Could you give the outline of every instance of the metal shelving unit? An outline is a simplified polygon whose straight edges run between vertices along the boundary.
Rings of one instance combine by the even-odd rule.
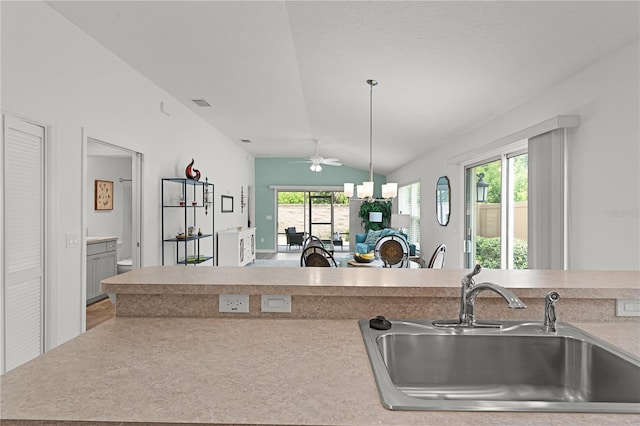
[[[162,200],[162,264],[165,266],[166,244],[175,245],[175,264],[196,265],[215,258],[214,217],[214,184],[207,181],[203,182],[185,178],[162,178],[161,194]],[[178,236],[176,232],[170,231],[171,227],[176,225],[172,218],[166,218],[170,215],[180,217],[184,221],[174,229],[178,230],[180,225],[184,226],[180,230],[184,236]],[[201,246],[201,240],[211,240],[211,252],[207,252],[208,247]],[[210,215],[210,222],[206,220],[198,226],[198,219]],[[177,215],[170,213],[176,211],[175,209],[181,209],[183,213]],[[199,233],[202,226],[208,227],[210,223],[211,228]],[[189,227],[193,228],[193,235],[188,235]]]

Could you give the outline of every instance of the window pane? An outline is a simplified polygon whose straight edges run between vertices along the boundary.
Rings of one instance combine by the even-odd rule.
[[[472,267],[477,263],[485,268],[498,269],[526,269],[528,264],[527,256],[528,224],[528,153],[503,154],[499,159],[466,169],[466,222],[465,267]],[[480,198],[478,183],[481,179],[488,185],[486,202],[477,202]]]
[[[419,182],[404,186],[401,186],[398,190],[398,212],[402,214],[410,214],[410,225],[406,231],[408,236],[409,242],[415,244],[417,250],[420,250],[420,183]]]
[[[471,169],[471,173],[477,178],[471,181],[478,183],[480,173],[484,174],[483,179],[488,185],[487,198],[487,202],[475,202],[473,207],[475,210],[474,232],[475,246],[475,259],[474,264],[478,263],[484,268],[497,269],[501,268],[501,215],[502,199],[501,188],[502,184],[501,169],[501,161],[497,160],[492,162],[477,166]],[[473,192],[477,190],[476,185],[472,185]]]
[[[508,232],[509,238],[509,269],[527,269],[528,217],[528,154],[523,154],[508,159],[510,190],[511,207],[509,212],[510,224]]]

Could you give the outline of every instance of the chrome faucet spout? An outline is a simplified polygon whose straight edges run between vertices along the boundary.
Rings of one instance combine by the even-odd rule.
[[[476,297],[483,291],[492,291],[500,295],[507,303],[509,308],[518,309],[526,308],[526,305],[511,291],[503,287],[493,283],[487,282],[476,284],[472,278],[481,271],[481,267],[478,263],[474,268],[472,272],[464,276],[461,282],[462,286],[461,289],[459,319],[457,322],[445,320],[433,322],[436,326],[449,327],[455,326],[470,327],[476,326],[475,315],[474,310]]]
[[[518,309],[526,308],[526,305],[514,293],[507,289],[494,283],[484,282],[485,283],[475,284],[469,288],[463,290],[463,295],[461,303],[460,323],[466,325],[473,326],[475,322],[475,315],[474,311],[475,307],[475,300],[479,294],[485,291],[493,291],[502,297],[507,303],[509,308]]]
[[[475,285],[469,293],[469,299],[474,301],[478,294],[486,290],[492,291],[500,295],[507,303],[509,308],[518,309],[522,309],[527,307],[514,293],[507,289],[503,287],[493,283],[486,282]]]

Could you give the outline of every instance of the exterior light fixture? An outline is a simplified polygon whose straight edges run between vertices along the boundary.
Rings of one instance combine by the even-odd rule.
[[[370,129],[369,152],[370,156],[369,167],[369,181],[363,182],[363,185],[357,185],[357,197],[373,201],[374,184],[373,175],[372,148],[373,147],[372,138],[373,123],[372,112],[373,87],[378,85],[377,81],[370,79],[366,81],[370,88]],[[397,197],[397,183],[388,183],[382,185],[382,196],[385,200]],[[354,183],[344,183],[344,192],[347,197],[354,195],[353,194]]]
[[[480,173],[476,176],[478,177],[477,188],[477,197],[476,201],[484,203],[487,202],[487,196],[489,184],[488,183],[484,181],[484,173]]]

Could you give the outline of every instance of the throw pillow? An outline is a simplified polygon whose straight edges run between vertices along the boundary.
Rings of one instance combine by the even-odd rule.
[[[374,244],[378,239],[380,237],[381,231],[368,230],[367,236],[365,240],[365,243],[370,244]]]
[[[388,235],[392,235],[396,234],[396,231],[392,229],[388,228],[382,229],[380,237],[383,237]]]

